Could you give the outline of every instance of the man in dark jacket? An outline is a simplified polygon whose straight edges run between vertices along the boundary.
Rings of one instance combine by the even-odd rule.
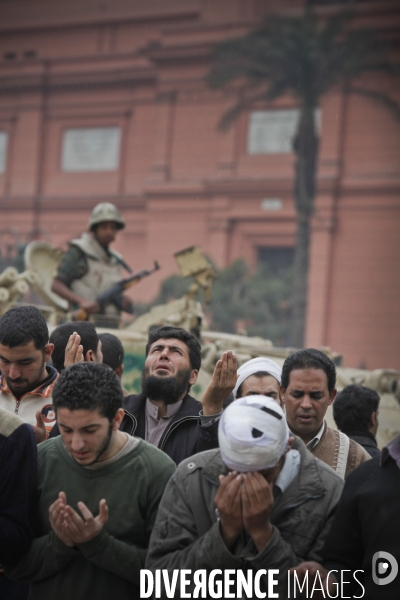
[[[32,521],[32,511],[34,507],[35,497],[36,469],[36,440],[31,426],[25,423],[19,416],[0,408],[0,553],[0,563],[18,560],[28,549],[33,538]],[[0,598],[19,600],[27,599],[30,587],[26,584],[13,582],[6,577],[0,568]]]
[[[377,392],[369,388],[360,385],[352,384],[345,387],[336,397],[333,404],[333,415],[338,429],[344,433],[359,444],[369,453],[371,457],[380,456],[381,453],[377,446],[376,437],[378,426],[378,411],[380,398]]]
[[[347,479],[344,488],[331,529],[322,552],[323,562],[305,562],[295,567],[301,584],[308,571],[309,580],[318,570],[320,577],[320,585],[321,595],[312,597],[334,598],[341,589],[341,598],[364,598],[368,600],[398,600],[400,585],[399,565],[400,559],[400,521],[398,517],[398,500],[400,493],[400,434],[384,448],[380,457],[376,457],[359,466]]]
[[[127,396],[124,401],[124,409],[134,417],[135,425],[132,435],[142,438],[162,450],[178,464],[183,460],[198,452],[218,447],[217,431],[220,412],[216,415],[210,414],[207,406],[202,404],[189,395],[190,387],[196,382],[201,364],[201,347],[196,338],[185,330],[177,327],[164,326],[150,332],[146,349],[146,358],[142,378],[142,390],[140,394]]]

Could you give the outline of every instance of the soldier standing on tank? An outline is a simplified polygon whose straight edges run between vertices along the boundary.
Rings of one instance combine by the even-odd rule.
[[[131,270],[124,261],[122,256],[114,250],[110,249],[109,245],[115,240],[117,232],[125,227],[125,222],[118,210],[112,203],[104,202],[95,206],[90,217],[88,227],[89,231],[83,234],[79,239],[75,239],[69,242],[69,248],[61,260],[55,277],[52,284],[52,291],[69,301],[73,308],[81,308],[89,314],[95,314],[101,312],[96,297],[101,293],[106,291],[122,279],[122,267],[131,272]],[[124,294],[122,302],[124,307],[128,312],[132,312],[132,303],[129,297]],[[109,304],[105,310],[106,314],[118,316],[119,312],[115,305]]]

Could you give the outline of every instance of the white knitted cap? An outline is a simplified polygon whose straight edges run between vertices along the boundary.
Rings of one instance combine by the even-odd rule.
[[[275,361],[264,357],[257,357],[246,362],[237,370],[238,378],[233,393],[234,397],[236,398],[237,391],[241,384],[249,377],[255,373],[265,371],[275,378],[280,385],[281,381],[282,369]]]
[[[223,412],[220,420],[218,433],[219,443],[222,459],[229,469],[241,472],[258,471],[274,467],[286,451],[288,446],[289,432],[284,413],[275,400],[265,396],[255,395],[241,398],[231,403]]]

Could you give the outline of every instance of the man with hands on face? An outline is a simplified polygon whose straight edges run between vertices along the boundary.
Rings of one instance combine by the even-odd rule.
[[[118,376],[108,366],[93,362],[83,362],[71,366],[62,372],[53,392],[53,400],[61,435],[38,446],[38,466],[37,485],[38,503],[36,536],[28,552],[15,564],[5,566],[6,574],[12,579],[31,583],[30,599],[87,600],[87,598],[129,600],[139,596],[139,573],[144,564],[151,531],[154,523],[159,502],[167,481],[175,469],[173,462],[164,454],[150,445],[119,430],[124,414],[122,407],[123,394]]]
[[[274,399],[262,396],[249,396],[238,399],[229,405],[222,414],[219,426],[219,450],[212,450],[193,456],[179,465],[178,469],[167,485],[159,510],[151,538],[146,567],[152,570],[167,569],[171,578],[172,569],[220,569],[246,570],[277,569],[281,597],[286,598],[285,593],[288,570],[305,559],[314,561],[319,557],[341,493],[343,482],[337,474],[307,451],[301,440],[290,436],[283,411]],[[261,588],[267,592],[267,578],[263,576]]]

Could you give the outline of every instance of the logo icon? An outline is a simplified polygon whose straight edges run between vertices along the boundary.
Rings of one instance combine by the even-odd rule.
[[[392,554],[384,551],[379,551],[374,554],[372,561],[372,577],[375,584],[380,585],[386,585],[394,581],[398,573],[398,562]]]
[[[56,414],[53,405],[49,404],[50,405],[45,405],[42,409],[41,413],[46,430],[48,433],[51,432],[52,428],[55,424],[56,420]]]
[[[50,405],[46,405],[42,408],[41,413],[44,423],[51,423],[55,421],[56,420],[56,416],[55,411],[53,405],[48,404]]]

